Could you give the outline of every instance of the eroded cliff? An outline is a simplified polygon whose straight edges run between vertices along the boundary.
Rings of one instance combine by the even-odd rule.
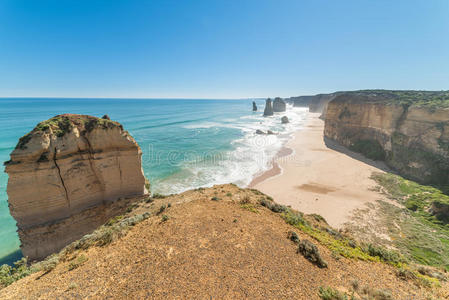
[[[402,175],[422,183],[444,185],[449,184],[449,106],[449,92],[391,91],[359,91],[340,94],[328,104],[325,120],[325,136],[342,144],[373,159],[384,160],[392,168]]]
[[[119,123],[109,120],[85,115],[63,114],[40,123],[29,133],[20,139],[8,162],[5,169],[9,176],[7,190],[10,210],[17,223],[22,252],[32,260],[41,259],[96,228],[113,216],[124,211],[135,200],[146,193],[144,177],[141,166],[141,149],[135,141]]]

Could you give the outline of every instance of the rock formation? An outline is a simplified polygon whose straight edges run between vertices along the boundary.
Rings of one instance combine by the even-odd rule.
[[[286,104],[281,98],[277,97],[276,97],[273,102],[273,112],[282,112],[286,111]]]
[[[341,94],[329,103],[325,120],[325,136],[332,139],[349,148],[362,153],[371,158],[385,161],[388,166],[396,170],[399,174],[425,184],[449,184],[449,107],[444,106],[444,98],[449,103],[449,92],[379,91],[360,91]]]
[[[270,98],[269,97],[266,101],[266,103],[264,111],[264,116],[272,116],[273,114],[272,102]]]
[[[145,181],[141,166],[141,150],[137,143],[120,124],[105,118],[100,118],[84,115],[63,114],[40,123],[29,133],[20,139],[15,149],[10,155],[11,159],[5,164],[9,179],[7,189],[11,214],[16,219],[23,255],[33,260],[39,260],[54,252],[59,250],[71,242],[90,232],[113,216],[124,212],[129,204],[146,194]]]
[[[252,103],[253,107],[252,111],[253,109],[253,111],[257,111],[257,106],[254,100]]]
[[[289,120],[287,116],[283,116],[281,119],[281,123],[284,124],[290,123],[289,122]]]

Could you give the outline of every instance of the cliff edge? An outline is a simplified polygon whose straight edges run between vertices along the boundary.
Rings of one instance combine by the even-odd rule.
[[[402,175],[422,183],[429,184],[445,185],[449,184],[449,92],[396,91],[371,90],[365,91],[350,92],[339,95],[328,104],[325,120],[324,135],[353,150],[365,154],[368,158],[383,160],[392,168]]]
[[[20,139],[15,149],[10,155],[11,159],[5,163],[5,171],[9,176],[7,189],[10,212],[17,222],[23,255],[28,256],[30,260],[39,260],[60,249],[106,222],[110,217],[123,212],[135,198],[146,194],[145,180],[141,167],[141,150],[137,143],[119,123],[106,118],[102,119],[86,115],[64,114],[39,123],[32,131]]]

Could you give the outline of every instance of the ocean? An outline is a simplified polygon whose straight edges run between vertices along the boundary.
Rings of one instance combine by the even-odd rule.
[[[307,109],[288,106],[285,113],[277,113],[272,117],[262,117],[265,100],[255,99],[259,110],[252,113],[252,99],[244,100],[148,99],[108,99],[0,98],[0,161],[7,161],[19,138],[34,128],[39,122],[63,113],[87,114],[100,117],[107,113],[112,120],[120,122],[136,140],[142,149],[142,163],[145,176],[150,179],[152,193],[166,194],[177,193],[194,188],[211,186],[215,184],[234,183],[242,187],[247,186],[255,176],[270,168],[272,159],[294,132],[303,126]],[[19,241],[14,220],[10,215],[7,200],[6,187],[8,178],[2,163],[0,174],[0,263],[10,263],[21,257]],[[264,131],[272,130],[276,135],[255,135],[257,128]],[[290,124],[281,124],[280,118],[285,115],[290,119]]]

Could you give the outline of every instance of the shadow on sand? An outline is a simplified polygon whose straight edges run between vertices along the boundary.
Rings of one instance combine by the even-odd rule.
[[[325,137],[324,138],[324,142],[326,146],[328,148],[344,154],[352,158],[357,160],[374,167],[382,171],[392,173],[396,173],[388,167],[383,161],[375,161],[367,158],[362,155],[362,154],[354,152],[339,144],[335,141],[329,138]]]

